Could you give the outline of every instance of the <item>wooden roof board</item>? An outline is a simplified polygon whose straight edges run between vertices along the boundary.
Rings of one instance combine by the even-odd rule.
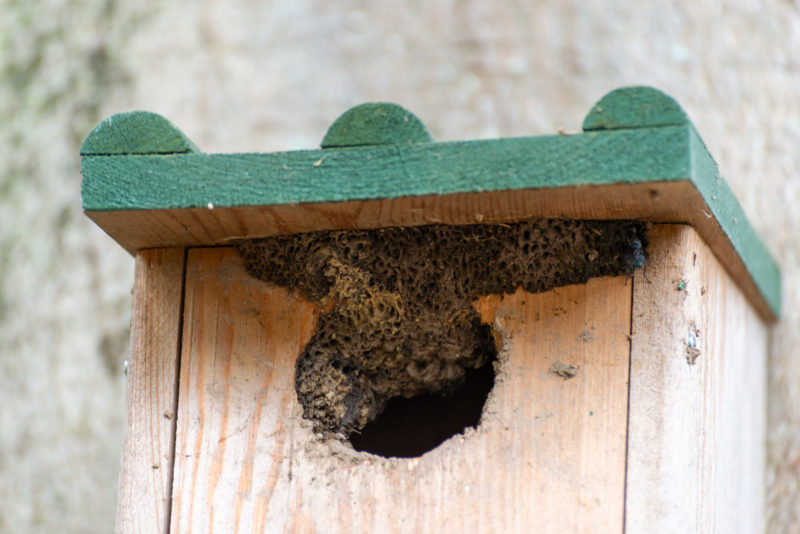
[[[217,207],[272,205],[355,200],[522,189],[689,179],[691,171],[689,144],[690,132],[686,125],[648,130],[624,130],[609,132],[473,141],[299,151],[264,154],[193,154],[102,156],[83,156],[83,210],[92,211],[206,207],[210,203]]]
[[[741,282],[766,317],[774,320],[780,312],[780,276],[776,265],[753,230],[698,134],[678,105],[668,96],[649,88],[625,88],[606,95],[588,114],[582,134],[436,143],[429,140],[420,120],[396,105],[362,105],[371,115],[361,122],[352,109],[331,127],[323,149],[261,154],[204,154],[161,116],[137,112],[107,119],[90,134],[82,149],[83,206],[87,214],[128,250],[163,246],[214,245],[235,239],[334,228],[371,228],[390,225],[441,222],[449,224],[494,223],[529,217],[626,218],[693,224]],[[139,120],[143,121],[142,135],[171,140],[162,150],[128,132]],[[364,145],[370,137],[391,140],[394,144]],[[404,124],[393,138],[380,129]]]

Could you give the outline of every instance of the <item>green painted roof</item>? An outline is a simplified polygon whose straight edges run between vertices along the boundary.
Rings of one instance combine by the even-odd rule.
[[[753,282],[777,318],[780,308],[780,277],[777,266],[753,230],[698,134],[679,105],[670,97],[649,87],[629,87],[610,92],[592,108],[585,120],[582,134],[436,143],[418,118],[395,104],[366,104],[349,110],[331,126],[319,149],[265,154],[204,154],[164,117],[143,111],[112,116],[92,131],[81,148],[83,180],[82,189],[84,211],[95,212],[290,205],[467,193],[624,184],[690,182],[702,196],[710,213],[744,263]]]

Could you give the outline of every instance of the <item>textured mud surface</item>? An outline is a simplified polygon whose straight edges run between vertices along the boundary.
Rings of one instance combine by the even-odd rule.
[[[497,355],[491,326],[482,322],[469,301],[480,295],[512,292],[519,288],[535,293],[566,285],[585,282],[591,277],[623,274],[643,265],[646,246],[646,224],[632,221],[582,221],[547,219],[505,225],[431,226],[371,230],[331,231],[268,238],[239,244],[248,272],[260,280],[299,291],[304,297],[323,304],[327,311],[321,314],[314,334],[296,363],[296,390],[306,418],[313,421],[316,431],[346,435],[359,430],[381,412],[390,398],[401,396],[408,398],[424,393],[448,394],[462,383],[467,375]]]

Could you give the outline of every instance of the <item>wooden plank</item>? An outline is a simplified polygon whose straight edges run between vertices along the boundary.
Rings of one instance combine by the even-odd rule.
[[[481,315],[501,332],[504,340],[498,382],[488,401],[480,428],[451,439],[418,459],[389,459],[358,452],[335,441],[321,442],[302,418],[294,390],[294,362],[313,330],[316,308],[296,296],[247,277],[235,251],[220,248],[192,250],[189,256],[174,489],[172,532],[592,532],[620,532],[622,528],[631,284],[623,277],[598,279],[536,295],[520,292],[506,297],[488,296],[477,303]],[[577,375],[566,380],[549,371],[557,361],[578,366]]]
[[[136,258],[134,291],[133,296],[131,351],[127,373],[127,414],[119,485],[116,533],[136,532],[166,533],[169,521],[173,454],[177,375],[181,322],[181,304],[185,253],[183,248],[146,250],[139,253]]]
[[[294,388],[294,361],[312,332],[316,310],[311,304],[279,288],[271,288],[245,274],[239,255],[232,248],[192,249],[188,256],[183,351],[182,355],[173,498],[172,532],[252,532],[254,522],[263,524],[267,514],[286,513],[289,504],[285,490],[277,491],[279,482],[285,485],[291,477],[297,409]]]
[[[619,184],[604,186],[578,186],[552,189],[486,192],[330,203],[220,208],[208,208],[132,211],[96,211],[87,213],[95,222],[131,252],[152,246],[192,246],[225,244],[237,239],[308,232],[318,230],[368,228],[421,225],[435,223],[454,224],[501,223],[539,217],[590,219],[635,219],[656,222],[685,222],[694,226],[726,267],[764,318],[771,321],[776,317],[773,305],[780,302],[780,277],[766,252],[760,255],[761,259],[747,264],[710,214],[706,203],[690,181],[640,184]],[[749,270],[753,264],[759,267],[759,278],[754,278]],[[747,257],[760,256],[756,247],[748,249]]]
[[[273,205],[376,199],[475,192],[671,181],[691,179],[690,137],[693,131],[690,125],[519,138],[310,150],[259,154],[185,154],[142,156],[86,155],[82,157],[82,188],[83,208],[87,211],[141,210],[206,207],[211,202],[217,207]]]
[[[541,190],[507,191],[402,197],[397,199],[357,200],[344,202],[265,206],[226,207],[131,211],[91,211],[86,214],[127,249],[131,252],[156,245],[185,246],[220,245],[238,239],[336,229],[364,229],[394,226],[409,226],[436,223],[452,224],[505,223],[528,218],[547,217],[607,219],[621,218],[650,220],[656,222],[693,220],[703,216],[704,205],[688,181],[651,184],[621,184],[599,187],[575,187]]]
[[[701,532],[740,533],[761,532],[764,526],[765,420],[767,329],[743,294],[696,232],[688,226],[665,225],[656,227],[650,235],[650,264],[644,273],[636,273],[634,291],[626,518],[626,532]]]

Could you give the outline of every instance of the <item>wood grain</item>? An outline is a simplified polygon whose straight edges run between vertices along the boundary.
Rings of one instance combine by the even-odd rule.
[[[477,306],[483,317],[502,332],[504,342],[497,384],[488,401],[481,425],[416,459],[388,459],[358,452],[335,441],[320,441],[301,418],[293,387],[294,361],[312,332],[316,309],[295,295],[251,279],[245,275],[240,258],[229,248],[192,250],[188,258],[184,339],[182,356],[172,522],[172,532],[620,532],[622,528],[631,284],[624,278],[604,278],[535,295],[520,292],[504,298],[495,296],[481,299]],[[567,380],[549,372],[555,361],[578,366],[577,375]]]
[[[414,114],[398,105],[390,103],[366,103],[352,108],[344,113],[332,124],[322,141],[321,147],[325,149],[364,146],[389,145],[401,145],[415,143],[429,143],[435,141],[423,123]]]
[[[116,532],[123,533],[134,532],[167,533],[169,523],[177,376],[181,322],[181,304],[184,268],[184,248],[142,250],[136,257],[134,290],[133,297],[131,352],[127,374],[127,414],[119,485]]]
[[[96,126],[83,143],[80,150],[81,156],[100,155],[155,155],[195,153],[200,151],[188,138],[165,118],[155,113],[142,111],[132,111],[113,115]]]
[[[632,86],[614,90],[603,96],[592,108],[583,121],[583,131],[589,131],[666,126],[686,124],[690,122],[685,112],[674,99],[662,92],[651,87],[641,86]]]
[[[651,233],[650,264],[645,273],[637,273],[634,292],[626,518],[626,532],[697,532],[748,533],[764,531],[765,412],[767,335],[766,327],[708,247],[691,227],[676,225],[660,225]]]
[[[245,274],[238,254],[231,248],[191,250],[188,258],[183,351],[177,433],[172,532],[248,532],[268,515],[287,508],[286,495],[275,492],[278,482],[290,477],[293,448],[291,430],[294,425],[294,360],[309,337],[314,323],[315,307],[281,289],[270,288]]]

